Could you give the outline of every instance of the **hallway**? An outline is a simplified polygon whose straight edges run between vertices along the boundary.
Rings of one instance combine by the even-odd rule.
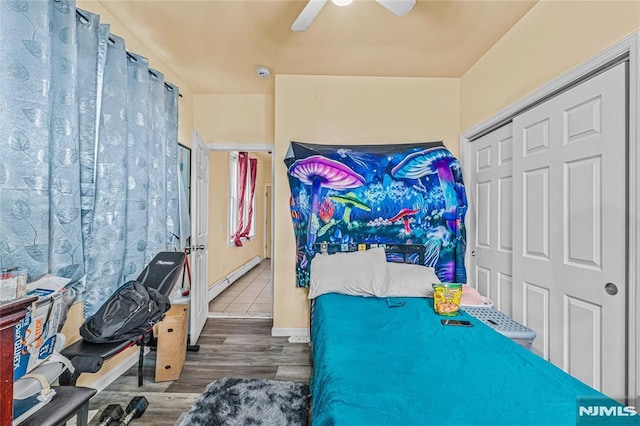
[[[272,298],[271,271],[271,259],[264,259],[256,266],[231,285],[213,300],[209,304],[209,317],[262,318],[271,318]]]

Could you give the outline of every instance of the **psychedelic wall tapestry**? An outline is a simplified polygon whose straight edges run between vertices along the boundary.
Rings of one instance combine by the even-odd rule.
[[[318,251],[352,251],[381,246],[387,247],[388,260],[395,261],[388,247],[418,246],[423,254],[408,261],[433,267],[442,282],[466,282],[464,259],[466,237],[464,225],[467,203],[460,165],[457,159],[447,150],[442,142],[383,145],[327,145],[292,142],[285,158],[291,192],[290,208],[297,247],[296,282],[298,287],[308,287],[309,281],[310,261]]]

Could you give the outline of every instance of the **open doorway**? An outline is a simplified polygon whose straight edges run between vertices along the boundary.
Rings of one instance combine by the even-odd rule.
[[[271,192],[273,177],[272,155],[270,150],[262,149],[255,150],[244,146],[221,146],[209,144],[211,169],[209,197],[209,222],[211,231],[209,238],[209,317],[258,318],[272,318],[273,297],[272,266],[270,250],[273,233],[271,227],[273,210]],[[249,197],[251,185],[250,178],[250,170],[246,173],[248,180],[245,185],[244,216],[241,221],[245,226],[251,221],[250,231],[246,237],[240,238],[242,246],[237,246],[233,240],[238,224],[238,202],[242,192],[238,157],[240,152],[246,152],[250,161],[255,160],[257,168],[253,198]]]

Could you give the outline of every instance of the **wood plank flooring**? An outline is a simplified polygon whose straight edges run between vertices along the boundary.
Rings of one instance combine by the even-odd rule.
[[[149,406],[142,417],[133,421],[131,425],[174,425],[183,413],[189,410],[193,403],[211,381],[225,377],[250,378],[264,378],[308,383],[311,372],[310,349],[308,343],[289,343],[287,337],[271,337],[272,320],[268,319],[247,319],[209,318],[199,340],[200,352],[187,352],[187,357],[180,379],[172,382],[154,382],[155,368],[155,351],[145,356],[144,369],[144,386],[137,388],[137,366],[132,368],[91,400],[90,410],[100,410],[90,424],[97,425],[100,412],[110,404],[120,403],[124,409],[132,397],[143,394],[149,401]]]

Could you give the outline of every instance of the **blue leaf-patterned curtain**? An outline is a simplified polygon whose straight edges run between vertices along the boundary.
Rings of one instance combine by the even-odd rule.
[[[48,273],[75,279],[87,277],[84,298],[85,316],[90,316],[125,281],[136,277],[157,252],[178,246],[175,236],[178,217],[177,159],[178,88],[165,82],[162,73],[150,69],[144,57],[126,51],[125,40],[109,33],[109,26],[101,23],[98,15],[76,9],[74,1],[62,0],[0,1],[0,267],[18,266],[28,268],[32,280]]]
[[[178,168],[174,166],[179,163],[178,154],[178,145],[169,141],[178,141],[178,88],[172,84],[165,83],[164,87],[165,93],[165,121],[166,125],[165,136],[166,157],[165,167],[167,203],[167,245],[171,247],[180,246],[179,205],[179,193]]]
[[[19,266],[27,268],[33,277],[49,273],[77,279],[84,274],[80,213],[79,149],[78,140],[77,54],[75,6],[68,1],[0,1],[0,158],[0,255],[3,266]]]
[[[127,215],[128,223],[126,240],[125,257],[127,263],[125,267],[126,280],[134,279],[144,267],[147,260],[147,217],[148,213],[149,169],[148,147],[149,143],[149,111],[148,96],[150,84],[150,77],[148,63],[142,56],[130,54],[127,61],[128,83],[128,124],[129,130],[128,139],[129,153],[126,160],[127,169],[134,175],[128,184]]]

